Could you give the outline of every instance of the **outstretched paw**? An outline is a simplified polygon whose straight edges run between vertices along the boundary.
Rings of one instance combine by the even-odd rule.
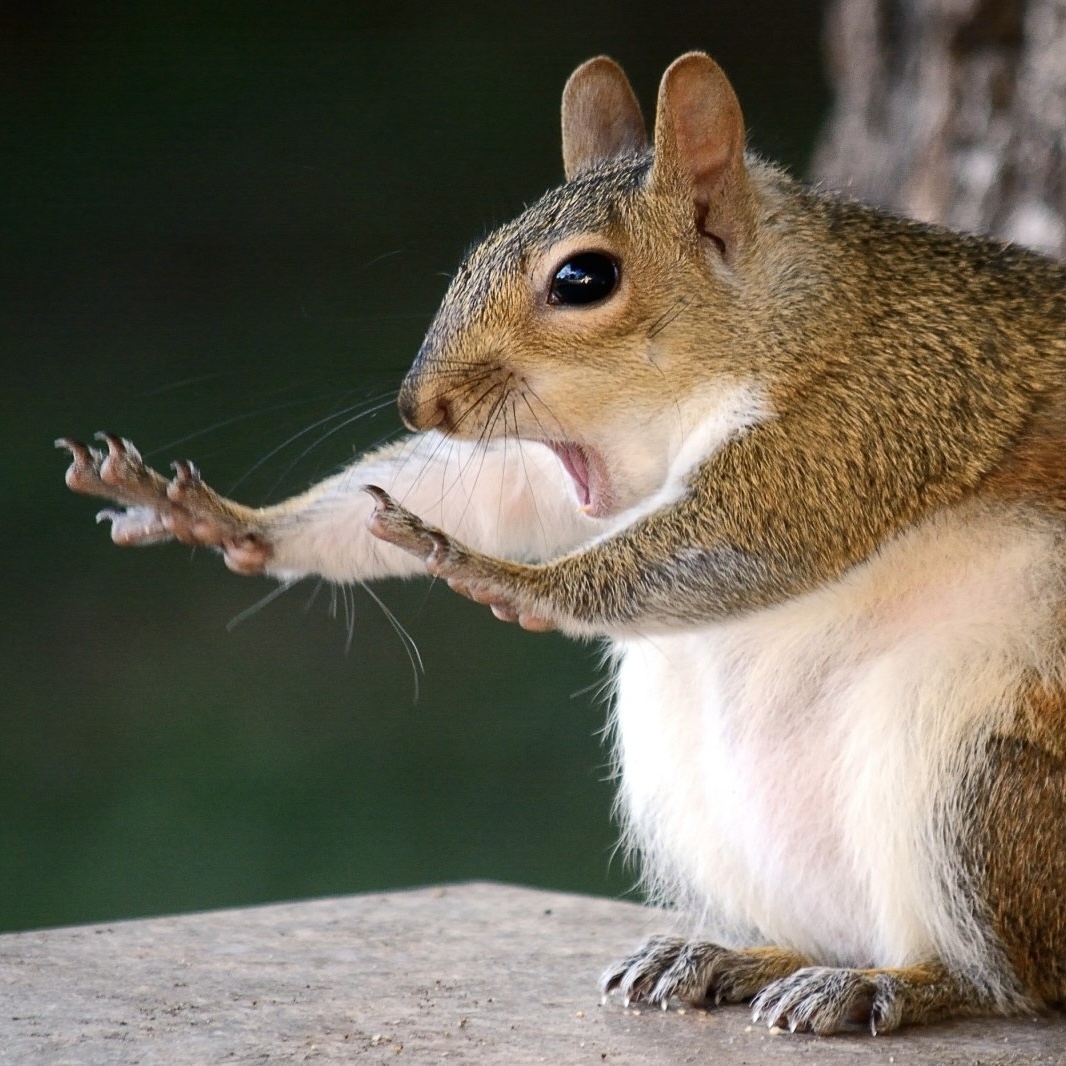
[[[625,1003],[644,1002],[666,1009],[671,998],[694,1004],[715,1004],[739,1002],[750,999],[771,981],[804,965],[806,960],[792,951],[770,947],[735,950],[725,948],[712,942],[660,936],[651,939],[635,952],[610,968],[600,980],[603,993],[620,992]]]
[[[112,540],[121,546],[144,545],[175,539],[187,544],[221,547],[228,567],[241,574],[260,573],[273,553],[258,520],[256,511],[221,497],[203,481],[196,466],[187,460],[173,463],[175,474],[170,480],[146,465],[138,449],[129,440],[110,433],[98,433],[95,438],[106,444],[106,452],[71,438],[60,438],[55,445],[70,452],[72,460],[64,479],[72,491],[111,500],[123,509],[106,508],[97,514],[98,521],[110,520]]]
[[[397,502],[379,486],[365,485],[364,489],[375,499],[375,507],[367,526],[376,537],[401,549],[421,560],[430,574],[442,578],[456,592],[490,608],[500,620],[518,622],[524,629],[543,631],[555,628],[551,622],[520,606],[510,586],[510,575],[506,564],[471,551],[442,531],[424,522]]]

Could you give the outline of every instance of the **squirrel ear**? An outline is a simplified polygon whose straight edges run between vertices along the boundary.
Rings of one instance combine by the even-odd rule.
[[[649,146],[643,116],[633,91],[624,73],[617,63],[603,55],[585,62],[572,73],[565,86],[562,98],[562,145],[565,176],[569,179],[596,164],[624,154],[643,152]]]
[[[744,161],[745,131],[741,108],[733,88],[721,68],[706,54],[694,52],[681,56],[664,72],[659,91],[656,119],[653,166],[649,181],[650,187],[682,189],[691,194],[695,203],[697,223],[704,234],[715,240],[727,255],[745,230],[747,174]]]

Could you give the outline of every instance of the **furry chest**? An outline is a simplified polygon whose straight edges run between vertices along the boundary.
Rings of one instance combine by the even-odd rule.
[[[653,890],[695,909],[714,936],[732,943],[773,939],[827,955],[852,936],[865,900],[850,868],[840,807],[838,770],[844,745],[837,709],[826,696],[827,678],[812,676],[807,668],[789,671],[771,656],[738,652],[720,632],[711,631],[629,642],[619,663],[616,723],[622,797],[629,831],[643,852]]]
[[[1042,530],[953,521],[948,516],[904,536],[833,586],[764,612],[694,630],[618,641],[615,723],[621,804],[628,840],[642,853],[646,883],[654,895],[681,903],[701,919],[706,933],[728,944],[771,941],[790,945],[827,964],[903,965],[935,950],[951,955],[939,931],[959,926],[941,876],[952,860],[946,815],[972,752],[1009,717],[1013,694],[1027,670],[1044,668],[1055,635],[1051,545]]]

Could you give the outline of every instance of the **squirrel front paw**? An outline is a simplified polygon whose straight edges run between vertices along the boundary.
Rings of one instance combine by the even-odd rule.
[[[742,1002],[751,999],[771,982],[806,965],[807,959],[791,951],[770,946],[735,951],[712,942],[659,935],[650,939],[637,950],[608,969],[601,979],[601,990],[606,995],[615,991],[621,992],[624,1003],[643,1002],[666,1009],[672,999],[700,1005]]]
[[[375,485],[365,485],[364,489],[374,498],[375,507],[367,526],[374,536],[411,554],[422,561],[431,575],[442,578],[456,592],[478,603],[489,606],[495,616],[504,621],[515,622],[530,631],[545,631],[555,628],[552,622],[521,605],[514,589],[515,576],[507,564],[472,551],[442,531],[427,524],[394,500],[386,491]]]
[[[176,539],[183,543],[221,548],[228,568],[240,574],[261,573],[273,551],[256,519],[256,512],[221,496],[204,483],[196,466],[190,461],[175,461],[173,478],[168,479],[145,464],[139,451],[129,440],[110,433],[96,433],[96,438],[106,444],[106,452],[68,437],[58,439],[55,446],[68,450],[73,458],[64,478],[68,487],[75,492],[107,499],[121,505],[122,509],[107,508],[98,513],[97,521],[110,521],[112,541],[121,546],[145,545]]]
[[[940,961],[932,960],[907,967],[864,969],[807,966],[770,983],[752,1000],[753,1020],[795,1031],[809,1031],[822,1035],[838,1031],[851,1024],[865,1024],[874,1035],[910,1024],[947,1016],[1001,1011],[1005,1008],[989,997],[986,989],[979,989],[960,975],[950,972]],[[1011,1002],[1009,1010],[1029,1009],[1023,1001]]]

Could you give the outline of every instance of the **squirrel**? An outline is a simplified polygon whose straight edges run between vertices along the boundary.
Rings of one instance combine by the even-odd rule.
[[[630,1004],[750,1002],[757,1021],[824,1034],[863,1021],[874,1033],[943,1016],[1033,1013],[1066,999],[1066,266],[1034,253],[892,216],[806,186],[747,151],[743,114],[727,75],[704,53],[678,58],[661,78],[652,140],[624,71],[606,56],[584,62],[567,81],[561,106],[565,182],[475,246],[459,266],[398,397],[408,435],[284,503],[256,510],[219,497],[186,461],[169,480],[148,467],[130,442],[105,433],[103,449],[68,439],[70,488],[124,505],[105,514],[120,545],[170,540],[217,546],[233,571],[348,582],[428,573],[525,628],[607,639],[614,678],[613,727],[625,839],[640,856],[649,897],[687,908],[700,920],[700,938],[657,936],[606,971],[601,986]]]

